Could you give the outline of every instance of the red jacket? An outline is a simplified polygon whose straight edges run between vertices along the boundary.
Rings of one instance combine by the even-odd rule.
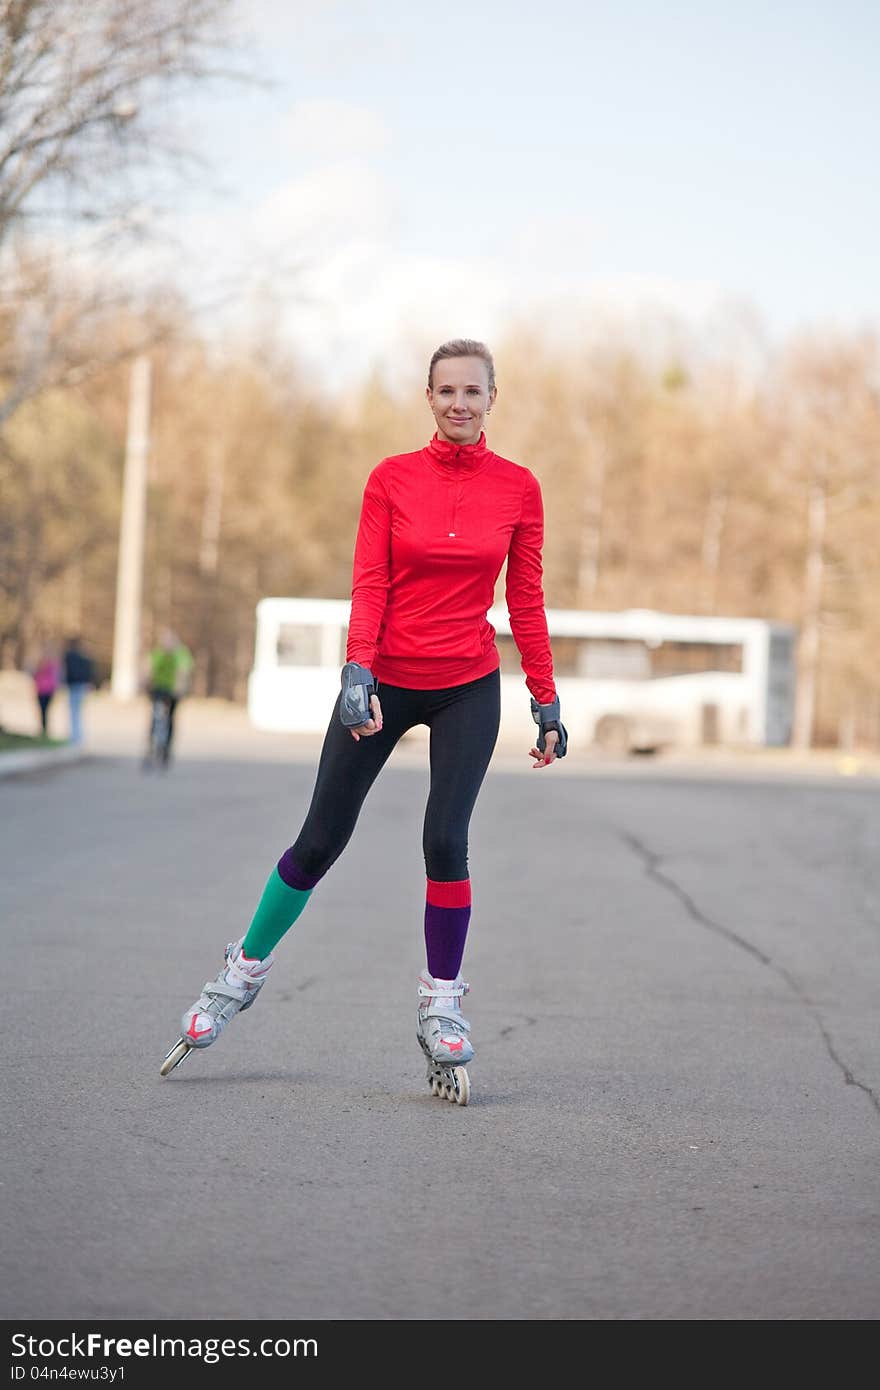
[[[529,470],[489,451],[483,434],[476,444],[460,447],[435,437],[420,451],[383,459],[370,473],[365,488],[353,564],[352,600],[346,659],[368,666],[378,680],[408,688],[435,689],[471,681],[499,666],[494,627],[486,619],[501,568],[507,558],[506,597],[513,636],[520,653],[527,686],[540,704],[556,698],[542,584],[543,507],[539,482]]]

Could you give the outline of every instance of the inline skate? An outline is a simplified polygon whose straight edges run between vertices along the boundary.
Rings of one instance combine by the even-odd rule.
[[[469,990],[469,985],[463,982],[460,975],[454,980],[434,979],[426,969],[421,974],[418,985],[417,1038],[427,1061],[427,1081],[433,1095],[464,1105],[469,1102],[470,1088],[466,1064],[472,1060],[474,1051],[469,1039],[470,1025],[461,1013],[460,1000]]]
[[[166,1076],[187,1057],[193,1049],[208,1047],[215,1041],[228,1022],[238,1013],[252,1006],[274,962],[273,953],[262,960],[252,960],[244,956],[242,950],[243,939],[227,945],[224,965],[215,979],[206,983],[199,998],[183,1015],[181,1025],[182,1035],[164,1058],[160,1071],[161,1076]]]

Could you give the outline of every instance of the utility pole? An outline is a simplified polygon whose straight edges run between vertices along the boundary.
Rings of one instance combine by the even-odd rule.
[[[819,667],[828,503],[827,492],[827,477],[824,465],[815,469],[810,485],[808,509],[808,548],[804,587],[804,602],[799,651],[796,699],[792,744],[795,748],[808,749],[812,746]]]
[[[149,449],[150,387],[151,377],[149,358],[141,355],[132,364],[117,574],[117,584],[111,688],[113,696],[125,700],[133,698],[139,687],[139,659],[146,502],[147,464]]]

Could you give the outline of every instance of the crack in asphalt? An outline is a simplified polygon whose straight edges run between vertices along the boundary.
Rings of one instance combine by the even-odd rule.
[[[781,978],[787,987],[810,1014],[818,1029],[830,1059],[843,1075],[845,1084],[855,1086],[867,1095],[876,1112],[880,1115],[880,1099],[871,1087],[857,1078],[852,1070],[840,1056],[817,1007],[795,976],[748,940],[705,914],[686,890],[661,867],[663,859],[632,834],[614,827],[614,833],[643,861],[646,875],[671,893],[682,903],[693,920],[746,952]]]
[[[529,1016],[523,1016],[520,1022],[509,1024],[500,1029],[497,1035],[497,1040],[505,1038],[515,1031],[524,1024],[527,1027],[533,1027],[537,1025],[537,1018]]]

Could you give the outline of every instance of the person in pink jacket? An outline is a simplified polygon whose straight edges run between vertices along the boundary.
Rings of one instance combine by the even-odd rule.
[[[61,678],[61,664],[56,649],[48,643],[43,649],[36,665],[33,669],[32,674],[38,705],[42,736],[48,736],[48,715],[51,702],[58,688]]]

